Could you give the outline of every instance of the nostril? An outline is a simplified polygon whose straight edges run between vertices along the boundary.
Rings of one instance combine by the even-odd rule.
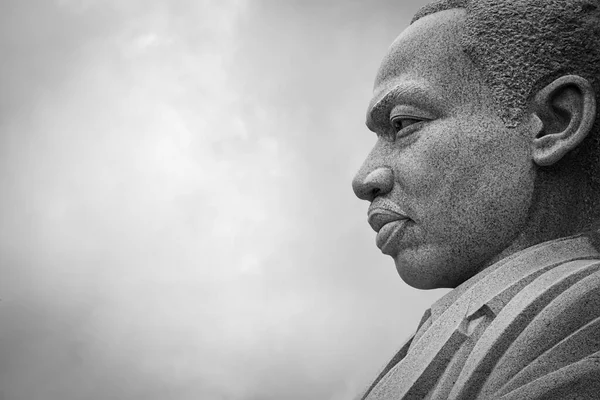
[[[383,196],[392,190],[393,184],[393,173],[391,169],[387,167],[379,167],[369,173],[365,177],[361,172],[353,181],[353,189],[357,197],[363,200],[371,201],[378,196]]]

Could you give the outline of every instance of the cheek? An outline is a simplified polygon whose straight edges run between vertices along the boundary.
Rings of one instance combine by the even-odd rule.
[[[533,186],[533,171],[527,157],[527,149],[517,137],[503,136],[504,132],[483,131],[471,132],[465,127],[453,127],[430,134],[418,141],[405,159],[413,172],[405,177],[405,185],[418,221],[427,236],[437,236],[436,241],[441,240],[454,243],[461,240],[472,241],[475,236],[484,235],[492,241],[503,240],[518,223],[527,213]],[[462,132],[451,136],[449,132]]]
[[[439,215],[432,215],[432,213],[439,214],[436,210],[451,211],[446,204],[456,202],[456,193],[463,190],[459,186],[469,187],[465,180],[469,174],[465,165],[457,161],[461,154],[460,142],[453,136],[445,136],[441,131],[431,131],[424,135],[409,149],[401,157],[405,173],[400,176],[401,186],[409,198],[410,204],[421,223],[426,223],[434,218],[439,220]],[[473,174],[478,169],[473,168]]]
[[[453,180],[453,176],[458,173],[456,159],[460,152],[459,144],[455,138],[451,137],[447,138],[435,131],[430,131],[400,155],[402,173],[400,174],[399,179],[401,186],[415,203],[413,206],[417,207],[421,204],[426,203],[428,198],[439,197],[439,192]]]

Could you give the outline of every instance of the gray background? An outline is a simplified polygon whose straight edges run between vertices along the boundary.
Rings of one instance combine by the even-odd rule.
[[[387,48],[425,1],[93,0],[3,0],[0,6],[0,188],[0,396],[1,400],[148,399],[238,400],[313,399],[342,400],[357,394],[409,335],[428,306],[445,291],[418,291],[403,284],[390,260],[375,247],[375,235],[366,222],[367,203],[353,197],[350,181],[376,139],[363,125],[376,70]]]

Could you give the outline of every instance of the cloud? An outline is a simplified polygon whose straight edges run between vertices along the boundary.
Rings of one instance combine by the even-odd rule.
[[[361,127],[371,80],[379,58],[398,28],[385,16],[396,2],[386,1],[376,8],[361,2],[183,1],[126,1],[63,0],[52,2],[5,2],[0,43],[11,59],[0,67],[3,91],[0,95],[1,184],[4,189],[0,212],[0,386],[8,400],[107,398],[138,399],[342,399],[360,391],[365,379],[402,340],[397,332],[410,332],[415,324],[388,315],[410,294],[398,293],[393,266],[373,249],[373,238],[361,216],[367,210],[351,197],[350,179],[373,140]]]

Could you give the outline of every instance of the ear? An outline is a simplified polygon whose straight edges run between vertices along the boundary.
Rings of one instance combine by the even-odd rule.
[[[596,117],[596,98],[594,90],[589,81],[579,76],[568,75],[559,78],[538,92],[533,101],[533,110],[540,122],[536,137],[533,139],[532,154],[534,162],[540,166],[549,166],[554,164],[564,157],[567,153],[576,148],[592,130]]]

